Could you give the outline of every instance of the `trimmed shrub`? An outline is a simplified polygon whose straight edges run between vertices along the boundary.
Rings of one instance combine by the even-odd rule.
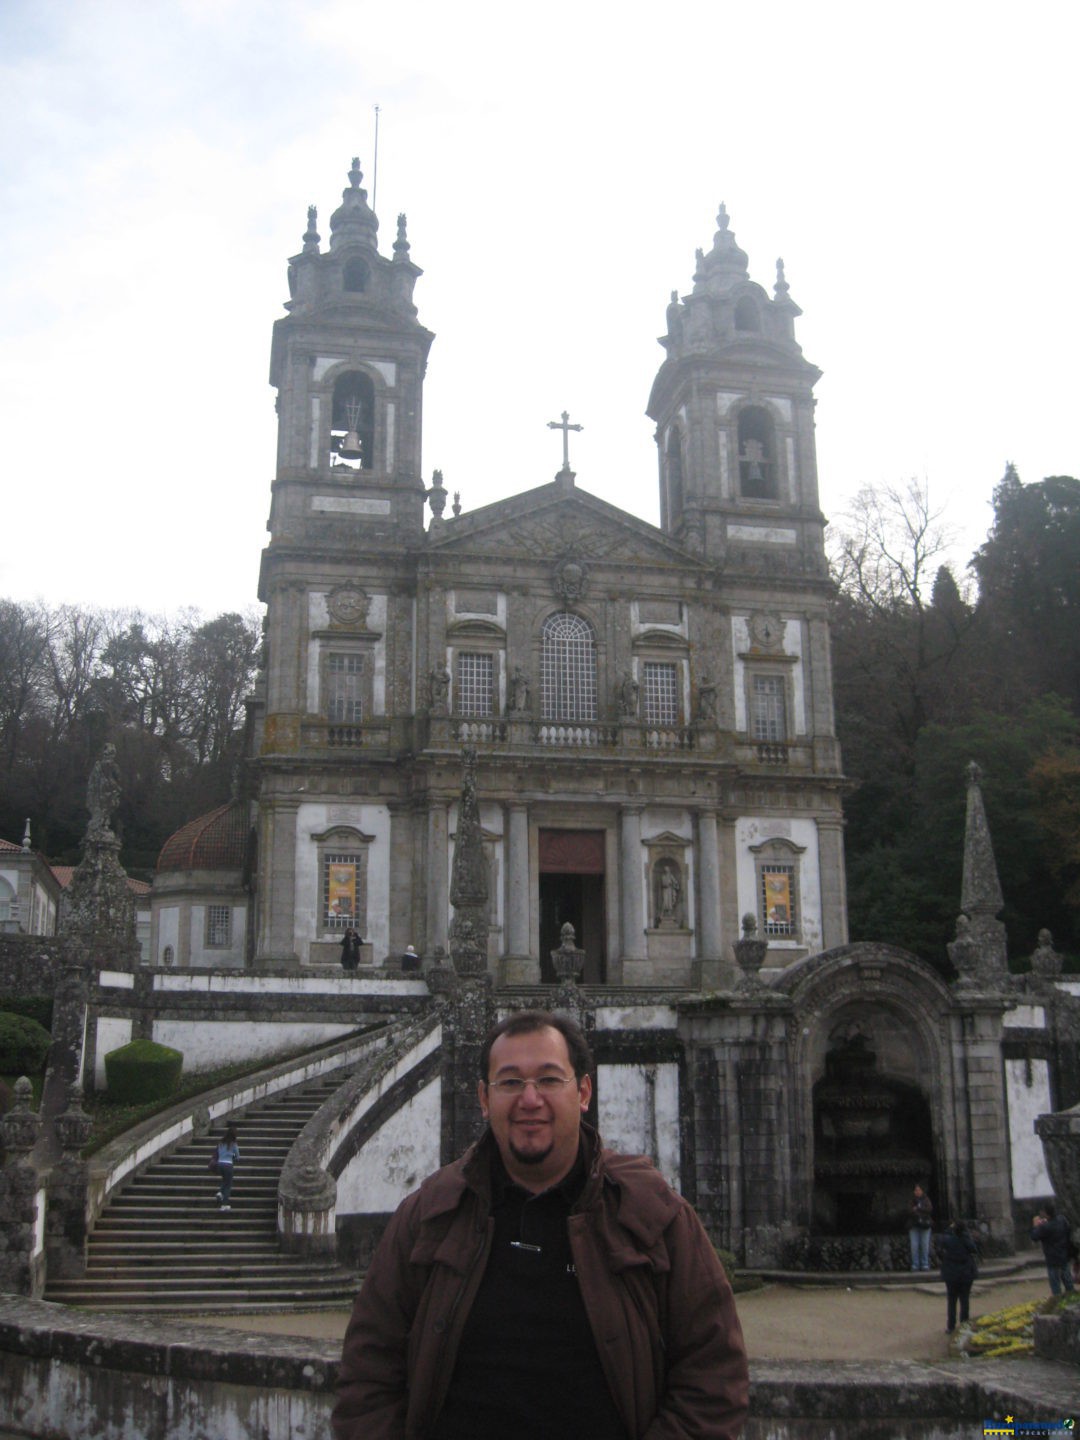
[[[46,995],[34,995],[36,996],[0,997],[0,1011],[31,1018],[47,1030],[51,1031],[52,1025],[53,997]]]
[[[106,1054],[104,1060],[108,1098],[115,1103],[138,1104],[167,1098],[174,1093],[181,1075],[183,1060],[182,1052],[146,1039],[139,1039]]]
[[[0,1074],[17,1077],[24,1075],[32,1078],[40,1074],[51,1043],[51,1037],[48,1031],[35,1020],[25,1016],[5,1011],[0,1013]]]

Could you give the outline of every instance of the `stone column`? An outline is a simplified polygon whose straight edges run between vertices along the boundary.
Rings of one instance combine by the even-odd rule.
[[[500,967],[501,984],[537,984],[540,980],[540,960],[530,955],[531,923],[531,900],[529,846],[529,814],[527,804],[509,804],[506,831],[508,839],[508,881],[506,921],[507,949]]]
[[[720,956],[725,964],[731,963],[730,975],[734,977],[733,945],[740,937],[741,919],[739,909],[735,820],[724,818],[718,822],[721,943]],[[757,912],[757,896],[750,896],[750,908]]]
[[[39,1118],[31,1108],[32,1086],[27,1077],[20,1077],[14,1085],[14,1107],[0,1118],[0,1145],[3,1149],[4,1161],[0,1171],[0,1293],[39,1297],[44,1285],[44,1252],[35,1252],[37,1208],[39,1201],[38,1172],[30,1157],[38,1136]]]
[[[61,1154],[49,1177],[46,1223],[46,1253],[49,1278],[80,1278],[85,1275],[86,1261],[88,1184],[86,1163],[80,1153],[90,1137],[93,1123],[82,1107],[82,1090],[78,1082],[69,1085],[67,1109],[55,1119],[54,1125]]]
[[[388,801],[390,826],[388,883],[389,889],[388,904],[389,914],[387,963],[393,967],[408,944],[420,945],[420,937],[413,933],[413,891],[416,878],[414,872],[413,813],[401,800]]]
[[[1003,1003],[996,997],[987,997],[986,1003],[966,1007],[959,1017],[969,1147],[961,1162],[967,1172],[960,1188],[961,1198],[971,1197],[970,1217],[988,1223],[992,1237],[1006,1243],[1010,1252],[1014,1245],[1008,1153],[1006,1105],[1002,1076],[1001,1040]]]
[[[274,796],[261,821],[260,850],[260,897],[258,962],[281,960],[297,961],[294,927],[296,868],[296,827],[299,801],[291,797]]]
[[[429,807],[427,821],[427,895],[428,899],[426,920],[425,957],[429,959],[441,959],[445,964],[448,954],[448,813],[445,801],[433,800]]]
[[[730,964],[725,966],[722,957],[720,867],[720,859],[716,811],[710,809],[699,812],[697,820],[697,838],[696,869],[698,896],[698,914],[696,955],[692,973],[694,986],[701,989],[717,989],[724,983],[724,971],[730,971]]]
[[[835,817],[818,817],[817,825],[823,949],[828,950],[848,943],[845,867],[844,863],[843,820],[839,815]]]
[[[643,860],[641,836],[641,818],[644,806],[628,805],[621,809],[619,884],[623,977],[626,984],[646,983],[648,978],[647,954],[644,929]]]

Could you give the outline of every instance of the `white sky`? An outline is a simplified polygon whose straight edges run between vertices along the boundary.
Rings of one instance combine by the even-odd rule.
[[[170,611],[191,603],[207,614],[253,604],[275,452],[273,393],[267,382],[271,326],[286,299],[286,257],[299,252],[308,203],[317,203],[323,244],[355,153],[372,194],[373,105],[382,106],[376,207],[387,254],[399,209],[407,211],[421,321],[436,333],[425,392],[424,477],[438,466],[467,509],[550,480],[561,462],[561,437],[545,428],[565,408],[587,428],[571,444],[579,485],[656,523],[656,450],[645,411],[670,289],[689,291],[696,247],[709,248],[721,199],[754,278],[771,290],[776,256],[784,256],[804,354],[826,372],[816,388],[822,507],[834,519],[858,487],[922,476],[960,534],[960,565],[987,533],[992,489],[1010,458],[1028,483],[1053,473],[1080,475],[1074,348],[1078,326],[1075,66],[1080,10],[1071,3],[759,4],[550,0],[542,5],[403,0],[0,0],[0,294],[0,460],[3,466],[0,596]]]

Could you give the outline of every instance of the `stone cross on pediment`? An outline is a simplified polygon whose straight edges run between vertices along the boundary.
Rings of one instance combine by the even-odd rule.
[[[570,467],[569,460],[568,439],[570,431],[581,432],[584,427],[580,424],[570,423],[568,411],[561,412],[561,420],[557,422],[548,422],[548,428],[563,431],[563,471],[569,471]]]

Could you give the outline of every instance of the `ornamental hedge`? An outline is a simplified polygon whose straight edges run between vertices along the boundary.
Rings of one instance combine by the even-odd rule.
[[[116,1103],[139,1104],[168,1098],[176,1090],[182,1070],[183,1056],[181,1052],[146,1039],[138,1039],[105,1055],[104,1060],[108,1098]]]
[[[49,1031],[31,1017],[0,1010],[0,1074],[17,1077],[23,1075],[33,1078],[41,1073],[51,1042]]]

